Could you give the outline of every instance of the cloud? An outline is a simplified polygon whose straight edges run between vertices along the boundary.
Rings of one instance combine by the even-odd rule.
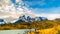
[[[55,8],[50,8],[50,11],[53,13],[60,13],[60,7],[53,7]]]
[[[36,15],[37,16],[47,17],[49,20],[53,20],[53,19],[60,18],[60,7],[51,7],[51,8],[34,8],[34,9],[32,8],[32,10],[29,10],[29,8],[26,7],[23,7],[24,8],[24,11],[27,11],[25,14],[30,15],[30,16]],[[29,7],[30,5],[40,5],[40,6],[46,5],[46,2],[45,2],[46,0],[42,0],[37,2],[36,1],[31,1],[30,3],[29,1],[25,1],[25,4]],[[48,4],[49,4],[49,2],[52,3],[55,2],[55,0],[52,0],[52,1],[48,0],[49,1]],[[31,12],[32,11],[32,12]],[[24,12],[23,12],[24,13]]]
[[[46,5],[46,4],[45,0],[34,0],[30,1],[28,0],[23,2],[28,5],[25,6],[29,5],[30,6],[38,5],[42,5],[40,6]]]
[[[30,15],[30,12],[32,15],[31,10],[29,10],[30,9],[22,5],[21,7],[21,4],[18,7],[15,7],[15,5],[11,2],[11,0],[8,0],[8,1],[4,0],[4,4],[3,1],[1,1],[1,4],[0,4],[1,6],[0,6],[0,18],[2,18],[8,22],[14,21],[17,20],[19,18],[19,16],[23,15],[23,14],[26,14],[27,15],[29,14]],[[16,0],[17,1],[16,3],[21,3],[22,2],[23,5],[23,3],[22,0]],[[18,2],[18,1],[20,1]],[[6,2],[8,2],[6,3]],[[19,7],[20,6],[20,7]],[[27,13],[27,14],[26,13]]]
[[[60,14],[60,7],[53,7],[51,8],[36,8],[32,9],[33,12],[38,13],[43,13],[54,14]]]
[[[21,0],[16,0],[16,3],[21,3],[23,1]]]
[[[60,18],[60,14],[47,14],[44,13],[40,14],[36,14],[36,16],[46,17],[50,20],[53,20],[57,18]]]
[[[1,4],[0,4],[1,6],[0,6],[0,18],[2,18],[8,22],[12,22],[16,20],[19,18],[19,16],[20,16],[24,14],[32,17],[35,17],[35,16],[43,16],[43,17],[47,17],[48,19],[52,20],[52,19],[59,18],[60,17],[60,14],[58,14],[60,10],[59,10],[60,8],[58,7],[57,8],[44,8],[44,9],[41,9],[41,8],[31,9],[26,7],[26,6],[23,5],[25,3],[22,0],[16,0],[17,2],[16,3],[19,3],[20,2],[19,6],[18,7],[15,7],[15,5],[12,3],[11,0],[7,1],[7,3],[4,2],[4,4],[3,4],[3,1],[1,1]],[[48,10],[49,12],[47,12]],[[56,12],[57,14],[55,14]],[[21,3],[23,3],[21,4]],[[37,14],[37,13],[39,13]],[[5,0],[6,1],[6,0]],[[29,6],[28,6],[29,7]],[[47,13],[46,12],[47,12]]]
[[[11,17],[3,18],[6,22],[6,23],[10,22],[13,23],[17,20],[19,19],[17,18],[16,18],[9,16]]]
[[[57,19],[55,18],[60,18],[60,7],[54,7],[52,8],[36,8],[31,10],[36,13],[34,14],[37,16],[47,17],[49,20]]]

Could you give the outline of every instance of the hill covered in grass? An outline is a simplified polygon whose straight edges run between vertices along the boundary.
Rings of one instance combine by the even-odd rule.
[[[45,21],[41,21],[29,22],[22,22],[14,24],[15,23],[11,24],[0,24],[0,30],[9,30],[22,29],[46,29],[51,28],[58,25],[59,24],[60,26],[60,24],[59,20],[43,20]]]

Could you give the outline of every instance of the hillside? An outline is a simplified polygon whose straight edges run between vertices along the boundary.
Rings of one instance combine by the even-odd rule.
[[[0,24],[0,30],[8,30],[21,29],[46,29],[51,28],[58,25],[59,24],[60,24],[57,20],[43,20],[45,21],[41,21],[29,22],[24,22],[13,24]]]

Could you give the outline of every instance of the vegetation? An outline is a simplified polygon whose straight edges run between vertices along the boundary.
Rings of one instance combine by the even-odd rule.
[[[59,29],[57,34],[60,34],[60,30]]]
[[[24,22],[13,24],[2,24],[4,25],[0,24],[0,30],[8,30],[21,29],[46,29],[51,28],[58,25],[59,24],[60,26],[60,22],[57,20],[43,20],[45,21],[41,21],[29,22]]]

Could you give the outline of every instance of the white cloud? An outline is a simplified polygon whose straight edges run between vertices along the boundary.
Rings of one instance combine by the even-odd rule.
[[[21,3],[23,1],[21,0],[16,0],[16,3]]]
[[[54,8],[50,8],[50,11],[53,13],[60,13],[60,7],[56,7]]]
[[[60,12],[60,7],[53,7],[49,8],[36,8],[31,10],[37,13],[43,13],[54,14],[59,14]]]
[[[45,0],[32,0],[31,2],[27,1],[25,1],[23,2],[27,5],[25,6],[29,5],[31,6],[34,5],[32,6],[37,5],[43,6],[47,4],[46,3]]]
[[[5,19],[8,22],[8,21],[11,22],[11,21],[14,21],[17,20],[19,16],[21,16],[22,14],[28,15],[32,17],[35,17],[35,16],[43,16],[43,17],[47,17],[48,19],[52,20],[52,19],[55,19],[55,18],[60,18],[60,14],[46,14],[46,13],[36,14],[36,12],[34,13],[34,11],[33,11],[34,9],[32,10],[29,9],[30,9],[24,6],[22,6],[20,5],[20,7],[16,8],[13,3],[11,3],[11,2],[7,1],[8,2],[3,4],[2,1],[1,2],[2,4],[1,4],[2,6],[0,6],[0,18],[2,18]],[[57,12],[58,11],[59,12],[60,11],[59,8],[58,9],[53,8],[53,9],[48,9],[52,11]],[[18,4],[21,1],[23,3],[21,0],[16,0]],[[35,9],[36,11],[40,11]],[[7,3],[9,3],[7,4]],[[45,11],[45,10],[44,11]],[[32,11],[33,11],[33,12]]]
[[[57,18],[60,18],[60,14],[48,14],[42,13],[44,14],[36,14],[36,16],[39,16],[46,17],[50,20],[53,20]]]
[[[50,20],[57,19],[55,18],[60,18],[60,7],[55,7],[51,8],[42,8],[44,9],[39,8],[41,9],[37,8],[31,10],[34,11],[37,16],[41,16],[46,17]]]
[[[24,6],[19,5],[21,6],[17,8],[16,8],[12,2],[11,4],[11,0],[5,1],[7,0],[4,0],[4,4],[2,0],[1,2],[0,6],[1,4],[0,9],[0,18],[2,18],[6,20],[8,22],[14,21],[19,18],[19,16],[23,14],[30,13],[32,11],[28,9],[30,8],[28,8]],[[18,4],[18,1],[21,3],[22,2],[23,3],[21,0],[16,0]],[[7,3],[8,3],[8,4],[7,5]]]

